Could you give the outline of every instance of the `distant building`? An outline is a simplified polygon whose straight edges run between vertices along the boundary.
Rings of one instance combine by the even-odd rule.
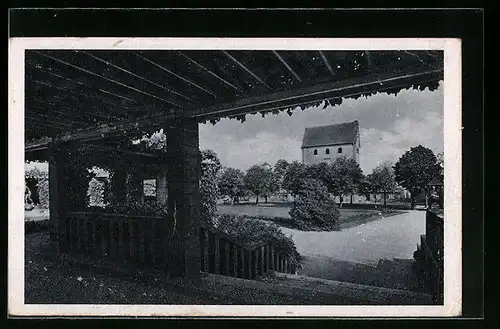
[[[306,165],[316,164],[322,162],[332,163],[337,158],[341,156],[354,159],[359,164],[360,137],[358,120],[352,122],[313,127],[305,128],[302,146],[302,163]]]

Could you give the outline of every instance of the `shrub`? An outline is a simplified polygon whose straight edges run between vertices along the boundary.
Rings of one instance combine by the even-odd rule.
[[[292,219],[298,223],[303,222],[328,230],[338,230],[339,228],[338,222],[339,216],[339,212],[332,197],[331,197],[326,188],[321,182],[315,179],[306,179],[303,180],[297,195],[293,203],[292,208],[289,213]]]
[[[107,205],[105,208],[97,206],[91,207],[87,207],[87,210],[95,212],[104,213],[112,213],[142,216],[167,217],[168,212],[167,203],[159,203],[154,200],[152,201],[145,201],[144,203],[134,202],[128,201],[123,203],[113,202]]]
[[[241,216],[227,215],[222,215],[217,217],[215,225],[216,228],[233,237],[243,243],[260,243],[262,242],[272,244],[277,252],[283,253],[288,259],[292,271],[298,270],[300,266],[300,255],[297,251],[296,247],[291,236],[287,236],[283,233],[278,225],[257,220],[248,219]]]

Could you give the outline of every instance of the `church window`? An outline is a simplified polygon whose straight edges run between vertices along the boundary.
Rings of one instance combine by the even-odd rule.
[[[316,148],[313,152],[314,155],[318,155],[318,152]]]
[[[330,150],[327,148],[325,152],[327,155],[330,154]]]
[[[338,153],[341,154],[342,152],[342,147],[339,147],[338,149]]]

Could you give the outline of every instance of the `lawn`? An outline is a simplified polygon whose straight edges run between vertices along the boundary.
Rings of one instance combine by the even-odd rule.
[[[244,205],[236,205],[232,206],[228,205],[219,205],[218,208],[219,214],[242,215],[258,219],[273,221],[282,226],[290,228],[296,228],[290,220],[291,219],[289,214],[290,208],[288,207],[260,206],[246,204]],[[339,208],[340,215],[339,220],[340,229],[343,229],[356,226],[361,224],[393,215],[402,213],[401,211],[393,210],[358,209]]]

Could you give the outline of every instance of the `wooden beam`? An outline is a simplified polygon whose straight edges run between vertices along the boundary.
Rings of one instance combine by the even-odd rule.
[[[168,73],[185,82],[213,96],[213,97],[217,97],[215,93],[200,85],[194,82],[189,79],[182,76],[149,59],[145,57],[134,52],[132,52],[134,55],[151,64]]]
[[[178,54],[205,72],[209,73],[209,74],[230,87],[237,91],[243,92],[242,90],[230,82],[221,77],[204,66],[188,56],[183,53],[179,51],[178,50]]]
[[[278,92],[242,99],[232,103],[220,104],[203,108],[192,114],[192,117],[203,119],[210,117],[221,117],[238,113],[243,114],[250,113],[270,108],[279,104],[284,106],[288,103],[298,103],[306,98],[309,101],[340,97],[344,94],[350,94],[355,90],[358,95],[373,90],[385,90],[414,83],[418,83],[441,80],[443,76],[443,70],[419,70],[419,71],[401,72],[395,73],[391,72],[371,73],[367,76],[343,80]]]
[[[223,53],[235,63],[257,80],[259,82],[268,88],[270,88],[270,86],[268,85],[260,78],[249,69],[243,64],[234,57],[231,54],[224,50],[222,50]]]
[[[93,149],[104,151],[115,151],[121,153],[130,155],[148,157],[155,158],[159,158],[160,156],[159,154],[137,151],[130,149],[125,149],[113,147],[111,146],[99,145],[88,143],[83,143],[81,144],[84,148]]]
[[[289,65],[277,52],[273,50],[273,53],[287,69],[299,82],[302,82],[301,78],[299,76]]]
[[[325,65],[332,76],[335,76],[335,74],[328,60],[323,52],[324,51],[319,51],[319,53]]]
[[[183,94],[170,89],[162,85],[150,80],[143,77],[135,73],[121,67],[115,64],[108,60],[105,60],[95,55],[85,51],[80,51],[83,53],[105,64],[113,67],[132,76],[155,86],[168,92],[183,98],[192,102],[195,102],[195,100]]]
[[[102,124],[97,126],[70,132],[65,132],[53,137],[46,137],[42,139],[30,141],[26,142],[25,151],[29,152],[33,149],[39,149],[44,145],[48,145],[55,142],[80,141],[99,140],[109,136],[122,134],[123,132],[151,128],[162,128],[164,123],[179,117],[166,113],[160,113],[162,114],[150,115],[132,120],[108,124]]]
[[[184,107],[176,102],[170,101],[139,89],[120,82],[116,80],[107,77],[96,73],[78,66],[65,61],[55,57],[45,54],[41,52],[35,51],[37,54],[50,59],[57,62],[73,68],[80,71],[107,81],[120,86],[136,92],[174,106],[180,108]]]

